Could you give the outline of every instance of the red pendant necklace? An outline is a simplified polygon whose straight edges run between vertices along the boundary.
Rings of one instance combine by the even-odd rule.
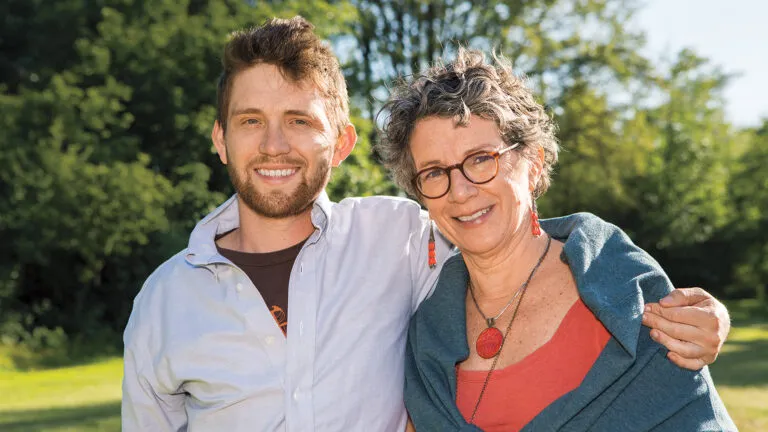
[[[492,358],[500,352],[504,341],[505,335],[495,325],[496,321],[506,312],[509,307],[515,300],[527,287],[548,252],[551,242],[551,237],[548,237],[546,248],[531,271],[527,279],[515,292],[509,301],[496,316],[488,318],[481,310],[474,294],[473,285],[470,278],[469,287],[471,297],[478,311],[485,320],[487,328],[482,331],[476,340],[476,351],[481,358],[488,359]]]
[[[499,353],[504,339],[504,335],[495,325],[497,319],[502,316],[507,309],[521,293],[522,286],[517,290],[509,301],[499,313],[494,317],[489,318],[484,315],[479,306],[475,298],[472,285],[470,280],[470,290],[473,301],[477,309],[486,321],[487,328],[482,331],[476,340],[476,350],[479,356],[485,359],[493,358]]]
[[[505,340],[510,331],[526,291],[528,285],[550,249],[551,241],[551,237],[547,236],[547,244],[537,263],[533,268],[527,279],[515,293],[512,298],[508,303],[496,317],[490,319],[485,316],[476,301],[470,279],[469,286],[470,292],[474,303],[478,311],[485,319],[488,326],[479,336],[476,342],[476,349],[479,355],[484,358],[494,358],[492,365],[486,377],[479,396],[471,416],[469,423],[474,425],[474,420],[491,376],[495,369]],[[495,322],[506,310],[519,294],[521,297],[514,309],[512,317],[505,330],[504,334],[494,326]]]

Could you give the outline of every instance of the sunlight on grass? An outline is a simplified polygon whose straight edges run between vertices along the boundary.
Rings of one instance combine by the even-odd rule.
[[[117,431],[121,428],[119,419],[122,373],[122,358],[114,358],[87,365],[38,371],[0,371],[0,431]]]
[[[713,379],[720,395],[740,431],[745,432],[757,432],[768,431],[768,323],[763,322],[734,327],[722,352],[715,363],[710,367]]]
[[[740,387],[722,386],[718,385],[717,388],[720,395],[727,407],[729,413],[734,420],[737,426],[741,432],[763,432],[768,431],[768,385],[757,387],[746,388]]]
[[[121,396],[122,364],[122,359],[116,358],[89,365],[32,372],[0,372],[0,412],[9,410],[80,405],[110,401],[119,401]]]

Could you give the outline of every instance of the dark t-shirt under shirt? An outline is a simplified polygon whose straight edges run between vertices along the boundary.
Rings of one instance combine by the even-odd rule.
[[[276,322],[285,335],[287,334],[288,312],[288,290],[290,274],[295,260],[305,241],[286,249],[267,253],[246,253],[217,247],[219,253],[245,272],[260,293]]]

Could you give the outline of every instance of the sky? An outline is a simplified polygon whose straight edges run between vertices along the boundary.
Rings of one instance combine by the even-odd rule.
[[[645,7],[635,16],[635,25],[646,32],[648,44],[646,54],[655,59],[671,57],[682,48],[691,48],[700,55],[711,59],[713,63],[721,66],[726,73],[738,73],[726,89],[725,94],[728,120],[739,126],[757,126],[763,118],[768,119],[768,0],[646,0]]]

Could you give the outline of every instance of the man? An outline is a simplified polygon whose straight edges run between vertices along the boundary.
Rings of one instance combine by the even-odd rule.
[[[212,134],[214,145],[228,170],[237,194],[198,223],[186,249],[163,264],[148,278],[137,298],[125,334],[125,369],[122,426],[125,431],[344,430],[403,431],[407,417],[402,403],[404,342],[409,318],[420,302],[429,295],[449,248],[439,236],[432,240],[429,220],[414,201],[388,197],[353,198],[334,204],[324,192],[332,167],[338,166],[355,146],[356,132],[349,122],[347,90],[336,57],[314,34],[310,23],[298,17],[290,20],[272,20],[261,27],[234,34],[225,49],[223,73],[219,83],[218,113]],[[711,305],[691,315],[692,308],[674,309],[684,323],[677,325],[658,315],[649,315],[665,337],[677,337],[678,353],[699,364],[702,355],[714,356],[718,348],[703,348],[690,342],[718,336],[716,331],[699,328],[716,325],[718,309]],[[701,293],[683,304],[714,300]],[[436,251],[434,266],[430,266],[430,248]]]

